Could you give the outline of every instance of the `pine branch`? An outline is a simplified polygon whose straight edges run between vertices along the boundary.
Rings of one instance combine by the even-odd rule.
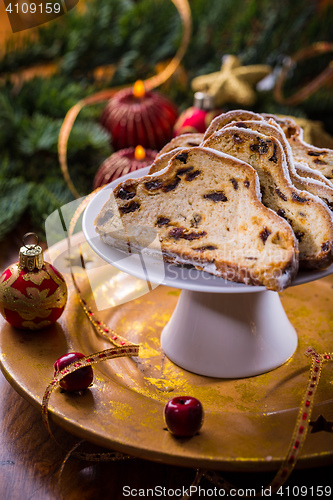
[[[2,240],[7,233],[14,229],[28,208],[29,201],[29,197],[32,191],[32,183],[24,183],[17,179],[12,180],[2,180],[0,183],[0,240]]]

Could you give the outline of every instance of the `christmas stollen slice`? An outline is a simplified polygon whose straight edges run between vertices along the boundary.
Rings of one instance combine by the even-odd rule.
[[[199,133],[185,133],[187,134],[182,134],[174,138],[163,147],[159,152],[156,157],[157,158],[166,153],[176,149],[176,148],[181,147],[185,148],[199,146],[202,142],[205,134]]]
[[[184,149],[184,147],[178,147],[173,150],[168,151],[163,154],[158,156],[150,167],[149,171],[149,175],[162,171],[164,168],[168,166],[170,160],[178,153]]]
[[[213,119],[210,125],[205,132],[203,141],[206,141],[209,137],[229,123],[236,121],[242,121],[251,120],[262,121],[265,119],[261,115],[250,111],[238,109],[239,110],[233,110],[223,113],[219,115]]]
[[[293,160],[291,148],[281,127],[274,120],[264,121],[257,121],[249,120],[247,121],[233,122],[230,124],[225,125],[224,129],[233,126],[240,128],[250,129],[251,130],[256,131],[265,135],[275,137],[280,143],[284,152],[289,173],[292,184],[298,189],[307,191],[321,198],[332,211],[333,207],[333,188],[314,179],[302,177],[297,172]]]
[[[297,174],[307,179],[309,178],[320,182],[325,185],[326,185],[331,188],[333,188],[333,184],[331,181],[318,171],[311,168],[303,163],[299,163],[294,160],[294,164]]]
[[[178,152],[186,147],[194,147],[198,146],[202,142],[204,134],[198,133],[190,133],[188,134],[183,134],[174,138],[162,148],[155,158],[154,162],[151,166],[149,172],[150,175],[154,173],[158,172],[164,169],[168,164],[171,158]]]
[[[301,268],[322,269],[327,267],[332,263],[333,257],[332,249],[333,237],[333,228],[332,215],[328,207],[317,197],[305,191],[298,190],[291,182],[282,146],[278,140],[248,129],[232,127],[220,130],[204,142],[204,146],[221,151],[247,162],[255,168],[259,176],[263,204],[273,210],[280,216],[284,218],[290,223],[299,242],[299,259]]]
[[[280,291],[290,284],[298,269],[298,244],[290,225],[276,214],[261,204],[259,179],[255,170],[249,165],[228,155],[200,147],[183,150],[172,158],[167,169],[160,174],[132,180],[126,180],[117,187],[95,220],[96,229],[103,241],[118,248],[141,248],[147,245],[147,234],[153,231],[157,235],[149,247],[151,252],[161,250],[166,262],[193,264],[196,268],[232,281],[265,286],[271,290]]]
[[[222,128],[227,124],[233,123],[236,120],[258,120],[265,123],[264,118],[260,115],[250,111],[240,110],[232,110],[218,116],[212,121],[205,134],[194,133],[192,134],[183,134],[174,138],[161,149],[156,158],[149,171],[149,175],[155,173],[166,167],[170,159],[180,150],[185,147],[194,147],[199,145],[216,131]]]
[[[215,118],[205,133],[203,142],[207,140],[213,133],[223,128],[227,125],[235,121],[252,121],[261,122],[265,120],[269,121],[273,119],[282,129],[285,134],[288,141],[292,136],[296,134],[298,135],[302,133],[301,129],[295,121],[289,118],[282,118],[272,115],[263,113],[260,115],[250,111],[238,110],[233,110],[222,114]],[[293,161],[296,172],[299,176],[316,180],[325,184],[332,188],[333,185],[324,175],[307,164],[296,162],[293,156]]]
[[[328,179],[333,179],[333,150],[329,149],[318,148],[312,145],[306,143],[303,139],[303,129],[293,120],[289,118],[282,119],[274,115],[263,114],[263,116],[266,120],[273,119],[282,126],[292,150],[293,157],[295,162],[298,163],[304,164],[314,170],[319,171],[322,175]]]

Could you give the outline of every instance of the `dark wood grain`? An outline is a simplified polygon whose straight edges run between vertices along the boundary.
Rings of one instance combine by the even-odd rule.
[[[170,466],[138,459],[118,462],[99,463],[82,461],[72,458],[67,461],[60,475],[60,471],[66,452],[51,439],[43,424],[40,412],[19,396],[0,372],[0,392],[1,396],[0,417],[0,500],[56,500],[60,499],[73,500],[107,499],[118,500],[126,498],[122,489],[126,486],[134,490],[130,498],[139,497],[139,489],[153,489],[158,486],[166,489],[165,499],[169,497],[167,490],[190,486],[196,472],[191,469]],[[325,486],[331,484],[331,466],[303,471],[299,470],[294,471],[286,486]],[[21,243],[21,235],[17,231],[0,245],[0,270],[17,260],[17,251]],[[225,477],[241,488],[245,488],[265,486],[271,479],[272,474],[236,474],[226,473]],[[77,439],[61,429],[52,425],[57,440],[69,449]],[[214,487],[204,478],[200,485],[207,490]],[[150,498],[158,497],[150,494]],[[199,498],[198,493],[193,498]]]

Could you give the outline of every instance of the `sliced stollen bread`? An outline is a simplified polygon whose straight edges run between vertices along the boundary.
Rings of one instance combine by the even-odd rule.
[[[234,126],[238,128],[243,128],[253,130],[265,135],[275,137],[280,143],[284,152],[289,173],[292,184],[298,189],[307,191],[317,196],[323,200],[332,211],[333,207],[333,188],[330,187],[314,179],[302,177],[297,172],[293,162],[293,158],[291,148],[281,127],[274,120],[264,121],[265,120],[257,121],[250,120],[246,121],[233,122],[224,126],[226,128]]]
[[[187,134],[182,134],[174,138],[163,147],[159,152],[156,157],[157,158],[166,153],[170,151],[174,150],[179,147],[187,148],[188,147],[194,147],[200,145],[203,140],[204,134],[200,133],[185,133]]]
[[[329,149],[318,148],[312,145],[306,143],[303,139],[303,130],[295,121],[290,118],[280,118],[274,115],[265,114],[261,115],[267,120],[272,119],[279,123],[283,130],[291,147],[294,160],[297,163],[302,163],[313,169],[318,171],[328,179],[333,179],[333,150]]]
[[[292,136],[289,140],[292,150],[295,161],[300,163],[304,163],[311,168],[317,170],[325,176],[329,180],[333,179],[333,150],[329,149],[318,148],[306,143],[302,140],[300,136]]]
[[[325,268],[333,262],[332,246],[333,242],[333,225],[331,212],[325,204],[317,197],[305,191],[301,191],[294,187],[291,182],[282,146],[278,140],[248,129],[230,127],[218,131],[206,141],[203,145],[234,156],[248,163],[254,167],[259,175],[263,204],[273,210],[290,223],[299,242],[299,257],[300,265],[304,268],[320,269]]]
[[[332,188],[333,187],[333,183],[314,167],[314,164],[311,164],[311,157],[309,161],[302,160],[301,164],[294,158],[291,138],[294,136],[303,136],[303,131],[299,125],[292,119],[287,117],[279,117],[275,115],[268,114],[262,113],[263,118],[267,121],[271,122],[272,120],[279,125],[282,129],[291,148],[293,160],[296,172],[299,176],[316,180]]]
[[[226,125],[235,121],[258,120],[260,121],[265,119],[259,114],[249,111],[239,109],[241,110],[233,110],[223,113],[219,115],[213,119],[210,125],[205,132],[203,141],[205,141],[214,133],[222,128]]]
[[[302,134],[302,130],[300,126],[298,125],[296,121],[289,117],[285,116],[280,116],[272,114],[265,113],[261,113],[262,118],[266,121],[274,120],[275,122],[279,124],[286,136],[287,140],[291,138],[293,136]]]
[[[168,164],[171,159],[171,158],[184,149],[184,147],[178,147],[176,148],[156,157],[153,163],[150,167],[149,171],[149,175],[151,175],[164,169]]]
[[[149,176],[164,169],[168,164],[171,158],[180,151],[186,147],[193,147],[197,146],[202,142],[204,134],[196,133],[183,134],[174,138],[162,148],[155,158],[154,162],[151,166],[149,172]]]
[[[294,161],[295,170],[301,177],[313,179],[331,188],[333,188],[333,184],[331,181],[318,171],[311,168],[307,165],[300,163]]]
[[[265,286],[269,289],[279,291],[289,285],[298,268],[298,244],[290,225],[275,213],[262,205],[260,201],[260,187],[257,173],[251,166],[228,155],[200,147],[185,149],[172,158],[167,170],[160,174],[122,182],[115,190],[95,220],[96,229],[103,241],[123,250],[129,244],[137,248],[144,247],[146,243],[147,228],[154,230],[166,261],[173,263],[192,263],[196,268],[232,281]],[[151,244],[149,248],[152,253],[157,246]]]

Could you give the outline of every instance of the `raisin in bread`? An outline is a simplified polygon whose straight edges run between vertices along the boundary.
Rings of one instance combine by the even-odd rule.
[[[263,120],[259,121],[248,120],[248,121],[235,122],[225,125],[224,129],[233,126],[240,128],[250,129],[256,131],[265,135],[275,137],[280,143],[284,152],[290,177],[292,183],[297,189],[307,191],[321,198],[328,206],[332,211],[333,207],[333,188],[330,187],[314,179],[302,177],[298,174],[294,165],[291,148],[281,127],[274,120],[264,121]]]
[[[332,246],[333,240],[333,225],[331,212],[325,204],[317,197],[307,192],[298,190],[291,182],[283,150],[279,141],[273,137],[269,137],[251,130],[234,127],[230,127],[218,131],[206,141],[203,145],[234,156],[252,165],[258,172],[261,188],[263,204],[273,210],[290,223],[299,242],[299,255],[300,265],[304,268],[321,269],[331,264],[333,260]]]
[[[324,148],[318,148],[303,141],[303,130],[295,121],[290,118],[280,118],[274,115],[263,114],[263,116],[266,120],[273,119],[282,126],[292,150],[293,157],[295,162],[300,163],[320,172],[328,179],[333,179],[333,150]]]
[[[162,155],[179,147],[187,148],[188,147],[194,147],[200,145],[203,140],[204,134],[198,133],[185,133],[187,134],[182,134],[174,138],[163,147],[159,152],[156,157],[157,158]]]
[[[210,125],[205,132],[203,141],[205,141],[214,133],[222,128],[226,125],[232,122],[237,121],[256,120],[257,122],[265,119],[259,114],[250,111],[244,110],[232,110],[225,113],[219,115],[213,119]]]
[[[288,223],[272,211],[263,206],[260,201],[260,189],[258,175],[252,167],[237,159],[213,150],[198,147],[184,150],[172,158],[167,170],[160,174],[122,182],[104,206],[95,221],[96,229],[103,241],[119,248],[125,248],[129,241],[131,246],[144,246],[148,227],[156,231],[165,260],[172,263],[191,263],[197,268],[229,280],[256,285],[265,285],[268,289],[279,291],[286,287],[297,272],[298,264],[297,241]]]
[[[156,157],[153,163],[150,167],[149,171],[149,175],[151,175],[164,169],[168,164],[171,159],[171,158],[184,149],[183,147],[178,147],[173,150],[166,152],[163,154]]]

